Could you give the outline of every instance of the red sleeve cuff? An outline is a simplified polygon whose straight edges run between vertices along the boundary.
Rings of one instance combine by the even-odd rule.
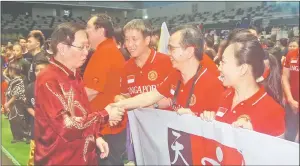
[[[109,120],[109,116],[108,112],[104,109],[105,110],[99,111],[100,125],[100,127],[101,125],[100,130],[96,130],[95,133],[95,137],[96,139],[103,136],[101,133],[101,129],[103,125],[107,124]]]
[[[109,116],[108,112],[104,109],[105,110],[99,111],[100,121],[101,125],[107,124],[109,120]]]

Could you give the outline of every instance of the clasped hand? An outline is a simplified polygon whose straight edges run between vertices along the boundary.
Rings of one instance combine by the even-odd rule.
[[[108,112],[109,116],[109,122],[111,126],[113,126],[117,124],[121,121],[122,121],[123,116],[125,112],[125,109],[118,107],[112,106],[111,104],[109,105],[104,109]]]

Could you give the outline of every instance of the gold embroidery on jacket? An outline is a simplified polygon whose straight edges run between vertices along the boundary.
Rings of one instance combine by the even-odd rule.
[[[46,83],[46,86],[49,91],[58,99],[63,106],[64,110],[61,114],[63,114],[64,122],[66,128],[70,128],[74,127],[78,129],[84,129],[88,127],[92,124],[97,122],[99,118],[97,117],[99,116],[95,116],[90,120],[86,122],[84,122],[84,118],[85,120],[87,116],[87,112],[77,100],[74,100],[74,96],[75,96],[73,89],[71,87],[69,91],[65,91],[62,85],[60,83],[60,87],[62,91],[63,95],[61,95],[55,92],[49,87],[48,83]],[[75,116],[74,107],[76,107],[82,112],[83,116],[84,117],[77,117]],[[70,113],[70,115],[69,115],[65,113]]]
[[[88,148],[88,146],[91,141],[94,142],[95,140],[94,141],[94,136],[92,135],[90,135],[86,137],[83,151],[83,158],[86,163],[86,155]]]

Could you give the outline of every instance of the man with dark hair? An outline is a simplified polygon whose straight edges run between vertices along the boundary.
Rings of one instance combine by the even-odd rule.
[[[124,44],[131,56],[131,57],[125,65],[124,68],[124,73],[121,80],[121,94],[115,97],[115,101],[121,100],[126,98],[135,96],[141,93],[151,91],[157,88],[157,87],[168,75],[173,69],[169,56],[158,52],[150,48],[149,46],[151,38],[151,25],[146,22],[142,19],[133,19],[125,25],[123,29],[126,40]],[[128,161],[131,163],[135,161],[135,157],[133,151],[132,138],[131,140],[130,132],[129,123],[127,123],[127,149]],[[171,99],[164,98],[164,99],[149,107],[158,109],[159,108],[161,109],[170,107],[170,103]],[[125,123],[121,123],[120,126],[122,125],[126,126],[126,120]],[[128,117],[124,117],[125,120]]]
[[[115,96],[121,93],[121,89],[120,84],[121,75],[125,62],[124,58],[122,54],[117,47],[116,43],[113,39],[114,31],[111,18],[105,14],[101,14],[94,16],[88,21],[86,29],[91,47],[96,50],[91,57],[85,69],[83,78],[86,90],[91,107],[94,110],[100,110],[104,109],[107,105],[113,102]],[[107,159],[99,161],[101,165],[117,165],[121,164],[121,158],[120,154],[124,151],[123,145],[120,145],[121,141],[119,139],[123,138],[126,133],[125,131],[120,133],[118,127],[112,127],[108,125],[100,132],[104,135],[104,139],[108,142],[111,150],[109,155]],[[121,133],[121,136],[117,135]]]
[[[197,43],[198,49],[196,51],[196,55],[199,56],[200,63],[205,67],[211,72],[215,74],[217,76],[221,75],[220,74],[216,65],[214,61],[211,59],[209,57],[204,51],[204,43],[203,36],[200,30],[198,29],[197,28],[199,34],[201,37],[201,39],[198,39],[199,41],[198,45]],[[176,31],[178,28],[187,27],[191,28],[196,29],[195,27],[191,26],[183,25],[185,26],[180,26],[173,29],[172,30],[172,31]],[[201,51],[201,57],[199,53],[199,52]]]
[[[199,116],[204,110],[217,110],[219,101],[215,99],[220,98],[224,89],[219,79],[204,66],[200,62],[203,57],[203,38],[200,29],[189,26],[181,26],[172,31],[168,46],[172,65],[175,68],[161,84],[154,90],[140,94],[132,98],[122,100],[112,105],[118,107],[126,109],[130,109],[146,107],[155,103],[165,97],[168,97],[172,99],[172,109],[180,114],[193,114]]]
[[[47,60],[46,56],[43,53],[41,48],[43,45],[45,41],[45,38],[43,33],[39,30],[32,30],[29,34],[27,38],[28,41],[27,46],[28,51],[32,54],[33,57],[32,60],[28,74],[28,78],[29,82],[31,82],[35,81],[35,75],[34,73],[35,69],[35,65],[36,61],[41,60]]]
[[[32,60],[32,56],[29,52],[27,48],[27,42],[25,38],[24,37],[20,37],[19,40],[19,44],[21,45],[22,49],[23,58],[30,62],[31,64]]]

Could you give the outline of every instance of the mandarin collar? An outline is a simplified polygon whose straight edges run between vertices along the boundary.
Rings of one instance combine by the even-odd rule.
[[[50,59],[50,63],[59,69],[64,73],[71,79],[73,80],[75,79],[79,79],[80,77],[78,68],[76,71],[76,75],[74,75],[74,72],[73,72],[64,65],[58,61],[56,60],[52,57]]]

